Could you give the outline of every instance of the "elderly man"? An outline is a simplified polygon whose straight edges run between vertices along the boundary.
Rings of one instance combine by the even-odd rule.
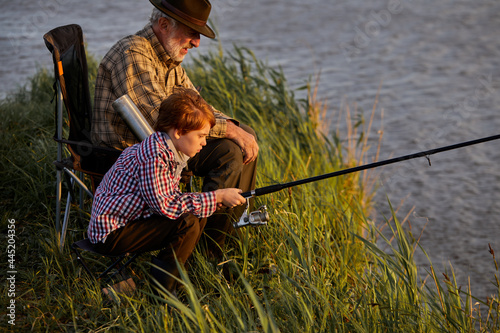
[[[214,32],[206,23],[212,6],[208,0],[150,0],[154,7],[149,23],[134,35],[125,37],[116,43],[105,56],[100,64],[96,81],[92,128],[92,139],[94,144],[123,149],[136,143],[136,138],[112,107],[113,101],[125,94],[129,95],[150,125],[154,127],[158,117],[158,112],[161,102],[172,94],[175,86],[181,86],[196,90],[180,64],[191,48],[200,46],[200,34],[210,38],[215,38]],[[197,155],[190,159],[188,166],[195,175],[204,177],[203,191],[211,191],[221,188],[237,188],[247,191],[255,188],[256,165],[258,150],[255,133],[251,128],[215,110],[216,124],[211,130],[207,144]],[[209,218],[206,227],[206,238],[215,241],[215,246],[210,246],[211,253],[219,255],[226,236],[233,231],[231,218],[238,218],[245,208],[241,206],[233,211],[228,209],[220,211]]]

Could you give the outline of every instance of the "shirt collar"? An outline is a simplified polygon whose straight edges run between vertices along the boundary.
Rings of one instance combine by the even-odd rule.
[[[158,59],[168,67],[169,70],[180,65],[180,62],[177,62],[172,59],[161,44],[153,30],[151,23],[147,23],[143,29],[136,33],[139,36],[146,38],[150,43],[153,49],[157,55]]]
[[[175,161],[181,165],[183,169],[187,163],[189,156],[188,156],[181,152],[176,149],[171,139],[167,133],[163,132],[157,132],[159,137],[164,141],[164,143],[173,153]]]

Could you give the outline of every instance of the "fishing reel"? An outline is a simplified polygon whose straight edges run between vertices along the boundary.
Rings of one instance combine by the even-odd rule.
[[[267,225],[267,221],[269,221],[269,216],[266,205],[261,206],[258,210],[249,213],[249,201],[247,198],[247,206],[239,221],[233,223],[234,229],[247,226],[252,226],[256,227],[262,225]]]

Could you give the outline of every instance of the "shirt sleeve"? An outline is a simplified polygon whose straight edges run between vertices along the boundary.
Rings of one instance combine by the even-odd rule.
[[[143,162],[139,167],[139,179],[141,195],[148,206],[157,214],[165,216],[171,219],[176,219],[184,213],[189,212],[200,218],[208,217],[215,212],[217,206],[215,192],[191,193],[183,193],[179,190],[178,181],[174,177],[174,167],[171,163],[159,157],[157,158],[150,158]]]

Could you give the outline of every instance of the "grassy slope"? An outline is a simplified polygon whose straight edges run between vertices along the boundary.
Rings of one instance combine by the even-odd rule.
[[[0,196],[2,233],[6,233],[9,219],[16,220],[16,329],[33,329],[37,331],[158,331],[158,327],[170,331],[249,331],[318,332],[322,331],[391,332],[426,332],[448,330],[469,331],[493,331],[499,329],[498,297],[477,304],[457,288],[452,277],[442,283],[437,277],[424,284],[417,278],[410,235],[405,234],[396,219],[392,225],[395,237],[392,253],[381,252],[372,242],[377,232],[366,217],[370,197],[356,174],[305,185],[258,198],[257,204],[268,204],[272,219],[267,227],[243,230],[243,235],[227,253],[224,264],[209,262],[196,251],[189,273],[184,277],[185,289],[180,301],[168,298],[170,309],[147,302],[148,284],[142,285],[139,293],[117,305],[105,302],[99,289],[74,262],[67,246],[61,254],[58,250],[54,226],[54,171],[55,145],[51,139],[53,132],[52,76],[42,69],[31,82],[31,88],[22,90],[1,103],[0,112],[2,116],[0,152],[2,156],[0,172],[3,190]],[[253,127],[258,132],[260,147],[258,187],[304,178],[352,166],[352,152],[346,152],[336,137],[328,139],[317,134],[317,119],[308,117],[306,110],[316,107],[312,101],[297,102],[287,87],[283,75],[255,60],[249,51],[237,48],[230,56],[210,55],[200,58],[189,70],[193,82],[203,87],[202,95],[217,108]],[[76,222],[78,215],[74,213],[67,242],[81,238],[84,232]],[[136,265],[138,277],[145,277],[148,257]],[[12,329],[3,310],[0,314],[0,327]],[[1,304],[9,304],[6,285],[2,283]],[[1,262],[7,262],[6,252],[2,251]],[[223,269],[233,272],[230,276],[223,276]],[[91,62],[91,73],[95,75],[95,62]],[[370,235],[368,240],[361,238],[361,234]]]

